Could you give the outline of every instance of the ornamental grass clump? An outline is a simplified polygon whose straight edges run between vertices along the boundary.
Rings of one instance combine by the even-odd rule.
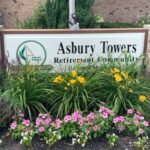
[[[142,65],[142,63],[144,59],[142,56],[135,61],[134,62],[130,61],[130,56],[124,55],[126,61],[124,63],[120,61],[114,62],[116,61],[112,61],[111,56],[108,63],[103,63],[99,65],[101,65],[98,69],[97,73],[99,74],[99,85],[99,96],[100,96],[102,100],[106,98],[106,103],[111,107],[116,114],[122,114],[126,112],[129,108],[131,108],[135,110],[139,110],[144,116],[149,117],[150,109],[150,101],[149,103],[150,97],[150,80],[145,77],[144,74],[144,65]]]
[[[49,70],[44,71],[39,68],[35,66],[31,66],[27,64],[26,66],[19,65],[15,68],[13,69],[9,69],[7,72],[7,76],[5,82],[4,89],[5,89],[1,96],[4,102],[9,104],[16,114],[19,111],[21,111],[31,118],[34,116],[36,116],[36,113],[41,112],[46,112],[45,104],[46,104],[49,98],[51,93],[49,89],[50,87],[49,83],[47,83],[47,80],[50,80]],[[49,92],[46,91],[48,90]]]
[[[86,70],[84,69],[80,66],[75,66],[72,70],[68,71],[61,70],[63,71],[55,74],[53,78],[50,82],[51,86],[51,90],[53,91],[49,103],[50,112],[60,117],[62,117],[67,114],[70,114],[77,110],[82,111],[87,111],[97,107],[99,105],[96,105],[96,100],[97,100],[94,93],[99,92],[94,89],[97,88],[96,83],[97,85],[96,79],[93,75],[93,71]]]

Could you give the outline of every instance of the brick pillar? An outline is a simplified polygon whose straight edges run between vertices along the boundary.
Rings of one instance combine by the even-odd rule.
[[[144,28],[149,30],[148,36],[148,40],[147,51],[147,65],[146,72],[146,76],[150,78],[150,24],[146,25],[144,25]]]

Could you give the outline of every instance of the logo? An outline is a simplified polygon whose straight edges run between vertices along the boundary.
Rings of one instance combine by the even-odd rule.
[[[26,41],[22,43],[21,43],[18,48],[17,50],[17,54],[16,52],[18,62],[24,65],[28,63],[28,64],[33,65],[43,65],[45,63],[46,57],[46,51],[43,45],[40,43],[36,41]]]

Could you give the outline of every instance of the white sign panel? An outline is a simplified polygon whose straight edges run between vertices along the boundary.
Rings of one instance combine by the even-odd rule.
[[[4,34],[4,43],[5,53],[9,53],[9,62],[18,61],[23,64],[27,63],[39,65],[43,64],[46,65],[52,65],[56,66],[61,64],[62,65],[72,65],[73,63],[80,62],[84,63],[93,62],[99,62],[103,61],[105,62],[109,61],[108,58],[108,53],[112,54],[114,61],[117,61],[122,52],[125,51],[133,56],[131,61],[135,61],[144,51],[144,47],[145,33],[143,32],[134,32],[128,33],[66,33],[61,34],[57,33],[49,34],[10,34]]]

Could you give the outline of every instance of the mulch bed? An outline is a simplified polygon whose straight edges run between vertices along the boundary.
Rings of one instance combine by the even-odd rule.
[[[106,141],[105,137],[101,138],[91,139],[84,148],[79,145],[72,145],[71,140],[72,139],[69,139],[65,140],[65,139],[60,141],[56,143],[53,147],[49,148],[48,147],[42,139],[38,137],[35,137],[33,141],[32,147],[28,148],[24,147],[25,146],[20,145],[19,141],[12,140],[10,137],[5,137],[5,136],[7,132],[6,130],[0,130],[0,139],[4,140],[3,141],[3,143],[0,147],[0,150],[110,150],[108,143]],[[118,143],[115,147],[111,148],[111,150],[136,150],[136,149],[137,148],[133,147],[133,143],[136,139],[136,138],[131,136],[121,135],[121,137],[119,139]],[[148,150],[150,150],[150,139],[149,141]]]

